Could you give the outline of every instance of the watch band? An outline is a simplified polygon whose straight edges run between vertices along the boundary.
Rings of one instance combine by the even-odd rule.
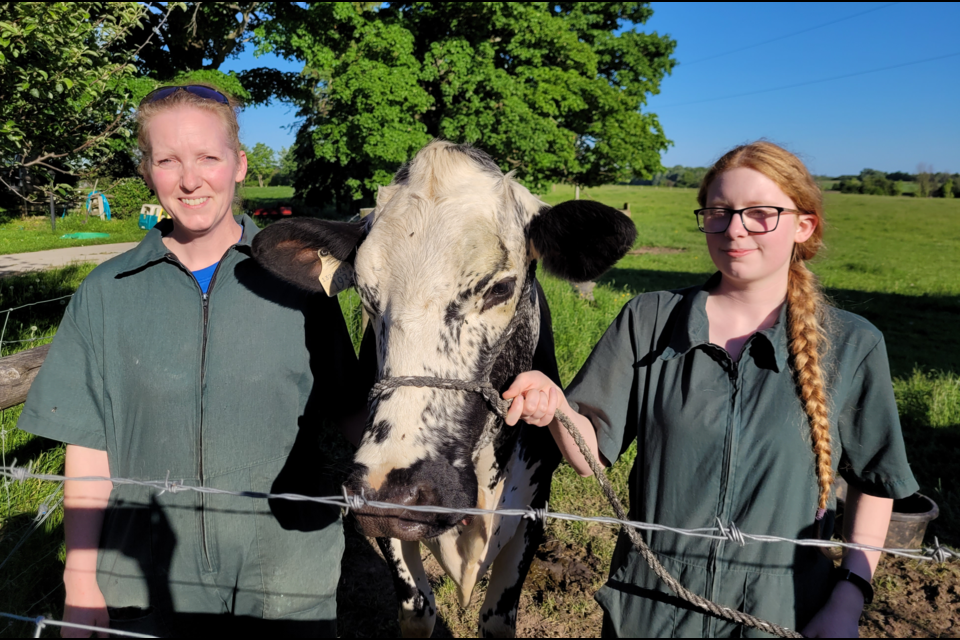
[[[857,574],[844,567],[835,567],[833,571],[834,584],[841,581],[845,581],[849,582],[858,588],[862,593],[864,600],[864,604],[868,605],[872,603],[874,595],[874,591],[870,582]]]

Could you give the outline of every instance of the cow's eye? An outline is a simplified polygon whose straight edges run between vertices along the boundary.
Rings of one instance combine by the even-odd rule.
[[[484,303],[482,312],[492,307],[503,303],[512,297],[515,287],[516,279],[512,277],[496,283],[484,296]]]

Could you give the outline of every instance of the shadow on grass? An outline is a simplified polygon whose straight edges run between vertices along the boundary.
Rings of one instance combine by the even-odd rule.
[[[43,615],[57,619],[62,619],[64,593],[62,580],[63,566],[57,555],[64,537],[62,525],[48,527],[42,526],[31,532],[35,524],[36,514],[24,514],[14,516],[3,521],[3,530],[0,534],[0,562],[6,559],[0,574],[0,611],[31,617]],[[0,618],[0,637],[32,637],[36,625]],[[56,632],[47,631],[44,636],[59,636]],[[20,549],[13,549],[26,537]]]
[[[935,500],[940,510],[939,517],[929,524],[925,537],[925,544],[932,544],[935,535],[941,543],[960,548],[960,493],[955,482],[960,475],[960,425],[936,428],[905,421],[903,427],[907,456],[914,474],[920,486],[920,492]]]

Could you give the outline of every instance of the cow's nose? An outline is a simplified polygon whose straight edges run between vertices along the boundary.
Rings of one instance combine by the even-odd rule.
[[[362,494],[367,500],[360,508],[351,509],[357,526],[364,535],[376,537],[390,537],[406,540],[419,540],[439,535],[464,519],[464,515],[452,510],[461,507],[473,507],[476,494],[475,484],[470,487],[472,495],[468,495],[454,483],[439,481],[429,473],[405,473],[387,474],[387,478],[375,490],[368,481],[369,476],[364,468],[351,476],[345,486],[347,493],[353,495]],[[446,507],[450,512],[421,511],[415,507]]]
[[[439,495],[434,482],[422,480],[397,492],[396,503],[405,506],[435,506],[440,504]]]

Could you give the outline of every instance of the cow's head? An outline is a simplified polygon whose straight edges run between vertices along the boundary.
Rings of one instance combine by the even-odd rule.
[[[529,369],[539,333],[539,311],[534,272],[538,260],[554,275],[576,282],[592,280],[615,263],[632,245],[636,230],[625,214],[595,202],[579,200],[549,207],[501,171],[487,155],[471,147],[435,140],[398,171],[392,183],[379,191],[375,211],[358,224],[299,218],[277,223],[257,234],[253,246],[256,259],[275,274],[304,288],[321,291],[321,281],[338,262],[353,263],[356,287],[375,333],[380,377],[424,376],[465,380],[489,380],[497,389],[505,389],[517,373]],[[373,405],[347,489],[373,499],[408,505],[441,505],[455,509],[477,506],[478,482],[475,462],[483,447],[496,445],[502,422],[493,417],[479,393],[402,387],[385,391]],[[364,509],[356,517],[365,534],[413,540],[434,537],[458,523],[464,516]]]

